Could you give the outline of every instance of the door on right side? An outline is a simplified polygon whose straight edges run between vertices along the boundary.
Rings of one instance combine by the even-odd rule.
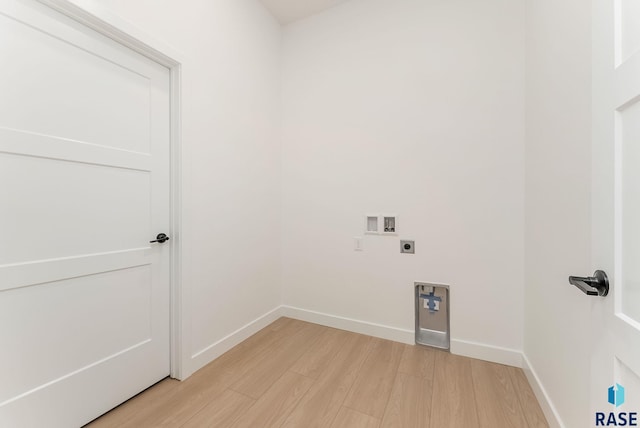
[[[610,283],[610,291],[607,297],[582,297],[592,299],[591,325],[592,337],[591,364],[591,426],[637,426],[640,409],[640,0],[593,0],[593,50],[592,204],[592,255],[593,267],[607,272]]]

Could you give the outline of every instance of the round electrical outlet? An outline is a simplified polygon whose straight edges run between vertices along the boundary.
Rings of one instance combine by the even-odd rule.
[[[414,254],[415,252],[415,242],[413,241],[401,241],[401,253],[410,254]]]

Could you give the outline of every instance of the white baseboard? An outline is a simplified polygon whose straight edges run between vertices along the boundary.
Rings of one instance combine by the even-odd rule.
[[[408,344],[415,345],[415,332],[411,330],[406,330],[368,322],[308,310],[284,305],[286,306],[281,306],[281,315],[288,317],[335,328]],[[522,368],[522,355],[520,351],[460,340],[452,339],[451,344],[451,352],[454,354]]]
[[[538,376],[524,353],[523,356],[523,370],[528,380],[549,424],[550,428],[565,428],[565,426],[562,422],[560,417],[545,389],[542,385]]]
[[[414,331],[401,329],[363,321],[308,310],[284,305],[281,308],[281,315],[287,317],[339,329],[367,335],[408,344],[415,344]]]
[[[412,345],[415,341],[414,331],[323,313],[290,306],[282,305],[272,310],[223,338],[192,355],[190,365],[193,373],[282,316],[353,332]],[[451,339],[451,352],[454,354],[517,367],[523,367],[523,357],[520,351],[460,340]],[[530,379],[532,386],[534,382]]]
[[[228,335],[220,340],[193,354],[191,358],[190,367],[192,368],[191,373],[193,373],[206,365],[240,343],[281,317],[281,306],[272,310]]]
[[[496,363],[521,368],[522,366],[522,353],[521,351],[468,341],[460,340],[451,338],[450,350],[452,354],[473,358]]]

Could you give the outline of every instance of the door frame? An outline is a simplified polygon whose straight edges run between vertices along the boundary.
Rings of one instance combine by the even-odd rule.
[[[168,243],[170,251],[170,377],[182,380],[190,375],[190,369],[184,365],[190,360],[185,352],[189,348],[185,345],[188,332],[187,323],[183,322],[186,318],[187,309],[184,282],[184,273],[182,259],[183,250],[182,237],[183,228],[182,189],[183,176],[182,171],[181,86],[181,79],[183,59],[182,55],[123,20],[93,0],[35,0],[64,15],[169,69],[170,75],[170,232],[171,239]]]

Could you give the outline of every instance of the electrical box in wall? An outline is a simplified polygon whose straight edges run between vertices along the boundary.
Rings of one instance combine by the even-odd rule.
[[[369,234],[390,235],[397,235],[398,229],[398,219],[396,215],[382,215],[376,214],[374,215],[369,215],[365,216],[365,233]]]
[[[383,232],[388,233],[395,233],[396,231],[396,217],[394,216],[384,216],[383,219]]]
[[[376,215],[367,215],[366,218],[366,226],[365,224],[366,230],[365,228],[366,233],[371,234],[378,234],[379,232],[379,227],[378,216]]]
[[[416,344],[449,350],[450,346],[450,329],[449,306],[449,286],[419,282],[415,282],[415,340]]]

